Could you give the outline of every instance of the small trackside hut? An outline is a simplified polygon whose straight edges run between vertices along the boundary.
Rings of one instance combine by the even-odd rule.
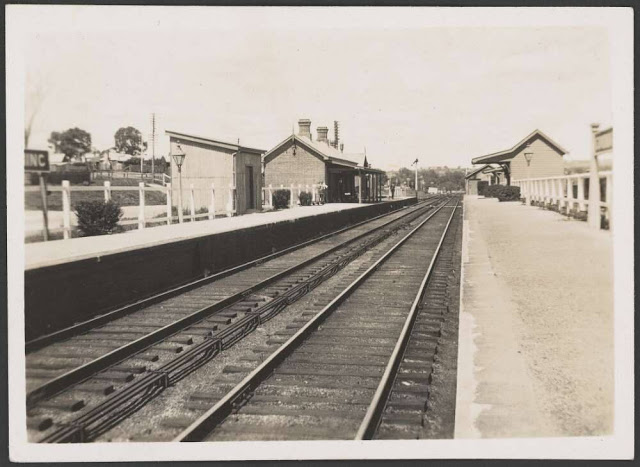
[[[313,140],[311,133],[311,120],[301,119],[299,123],[299,132],[286,138],[265,154],[264,161],[265,186],[275,189],[281,188],[315,186],[322,185],[326,186],[326,201],[330,203],[358,202],[362,203],[381,202],[384,171],[372,168],[366,161],[364,154],[345,154],[337,148],[338,144],[327,139],[328,127],[317,127],[317,140]],[[362,166],[357,162],[358,158],[363,161]]]
[[[196,210],[209,206],[211,202],[212,182],[215,188],[215,212],[231,211],[238,215],[261,210],[262,206],[262,193],[261,158],[265,151],[236,144],[167,130],[166,134],[170,137],[170,154],[174,154],[179,147],[185,154],[182,170],[183,195],[182,199],[183,209],[189,209],[191,186],[193,186],[193,195]],[[178,168],[171,157],[172,190],[172,204],[177,207],[178,199]]]

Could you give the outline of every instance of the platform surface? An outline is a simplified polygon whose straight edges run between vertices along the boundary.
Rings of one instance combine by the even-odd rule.
[[[582,436],[611,434],[613,427],[613,244],[610,232],[589,229],[586,223],[567,219],[559,214],[512,202],[500,203],[496,200],[466,196],[462,261],[463,266],[459,344],[457,400],[455,438],[474,438]]]
[[[344,203],[331,203],[317,206],[298,207],[276,211],[248,214],[240,216],[202,220],[197,222],[151,227],[140,230],[133,230],[121,234],[34,243],[25,244],[25,269],[31,269],[116,253],[224,232],[262,225],[292,220],[299,218],[344,210],[361,208],[370,204]]]

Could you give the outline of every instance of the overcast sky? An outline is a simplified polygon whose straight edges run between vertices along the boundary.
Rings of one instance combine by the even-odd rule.
[[[449,22],[433,20],[433,10],[413,8],[375,10],[326,8],[320,9],[120,8],[108,7],[77,10],[66,6],[52,19],[51,14],[34,15],[34,26],[47,24],[25,42],[25,59],[28,79],[46,84],[46,97],[34,125],[31,147],[46,147],[49,134],[76,126],[90,132],[98,150],[113,146],[113,135],[120,126],[135,126],[148,136],[151,112],[156,112],[158,141],[156,155],[169,151],[165,128],[230,141],[267,150],[289,135],[299,118],[310,118],[314,136],[317,127],[339,121],[346,152],[362,152],[365,146],[372,165],[387,169],[407,166],[418,156],[421,165],[469,166],[471,158],[510,147],[538,127],[570,151],[570,158],[581,159],[590,155],[590,122],[611,123],[611,94],[607,30],[594,27],[505,27],[460,27]]]

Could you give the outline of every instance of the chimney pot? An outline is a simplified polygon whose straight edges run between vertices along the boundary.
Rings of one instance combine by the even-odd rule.
[[[324,126],[320,127],[317,127],[317,141],[319,142],[323,142],[328,143],[328,128]]]
[[[299,131],[298,135],[302,137],[306,137],[310,139],[311,139],[311,120],[307,119],[300,119],[298,123],[299,125]]]

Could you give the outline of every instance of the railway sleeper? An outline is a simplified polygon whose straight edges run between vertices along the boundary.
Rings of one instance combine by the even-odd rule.
[[[93,379],[100,380],[120,382],[128,382],[132,381],[136,376],[132,373],[109,371],[98,373],[92,376]]]
[[[39,417],[27,417],[27,428],[32,430],[41,431],[45,431],[50,428],[53,424],[53,419],[50,417],[37,416]]]
[[[69,412],[75,412],[80,410],[85,407],[85,403],[84,399],[79,398],[71,394],[63,394],[50,399],[41,401],[38,403],[38,407],[59,410]]]
[[[299,406],[260,406],[249,403],[240,409],[240,414],[244,415],[265,416],[285,416],[298,419],[304,417],[323,419],[331,418],[336,419],[347,419],[360,420],[363,416],[364,408],[357,407],[344,404],[339,406],[337,404],[334,409],[326,408],[321,409],[311,408],[307,408],[303,409]]]
[[[238,418],[226,422],[215,429],[212,434],[213,439],[222,441],[257,440],[271,441],[286,440],[319,440],[350,439],[353,429],[348,429],[343,426],[336,426],[329,428],[318,426],[312,426],[306,425],[302,431],[299,425],[285,426],[281,424],[267,423],[256,425],[255,419]]]

